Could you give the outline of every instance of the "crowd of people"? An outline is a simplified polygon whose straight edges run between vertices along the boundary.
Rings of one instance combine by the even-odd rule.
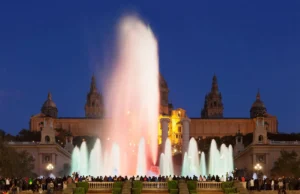
[[[81,182],[104,182],[127,181],[133,181],[137,180],[145,182],[164,182],[174,180],[191,180],[203,182],[215,182],[232,181],[233,177],[226,175],[226,177],[222,176],[221,177],[212,175],[204,176],[195,176],[191,177],[187,176],[186,177],[180,176],[153,176],[149,177],[145,176],[133,176],[129,177],[125,176],[100,176],[96,177],[90,176],[81,176],[77,173],[73,173],[72,176],[65,176],[61,178],[49,178],[42,177],[34,179],[28,178],[6,178],[0,177],[0,189],[1,193],[7,193],[8,191],[13,194],[17,194],[23,190],[30,190],[41,193],[46,190],[50,194],[54,193],[55,190],[62,190],[67,188],[67,181],[71,179],[74,183]],[[292,178],[285,178],[285,177],[277,179],[261,178],[256,179],[250,178],[240,177],[236,179],[246,183],[246,187],[251,191],[256,190],[275,190],[282,191],[284,194],[286,190],[300,190],[300,179]]]
[[[81,176],[80,177],[78,173],[73,173],[72,176],[75,182],[83,182],[87,181],[100,182],[106,182],[121,181],[125,181],[129,180],[131,181],[136,180],[150,182],[165,182],[173,180],[184,180],[205,181],[214,181],[219,182],[230,181],[234,179],[232,177],[227,175],[226,177],[222,176],[222,177],[217,176],[219,175],[213,176],[215,175],[202,176],[200,175],[199,177],[195,176],[191,177],[187,176],[186,177],[182,176],[171,175],[167,176],[160,176],[162,175],[156,176],[138,176],[140,175],[128,177],[126,176],[100,176],[96,177],[90,176]]]
[[[246,182],[246,185],[247,189],[251,191],[256,190],[260,191],[261,190],[279,190],[283,192],[284,192],[287,190],[300,190],[300,178],[289,177],[285,177],[277,178],[278,179],[264,177],[260,178],[255,178],[257,179],[251,178],[247,179],[247,180],[243,177],[242,176],[240,180],[243,182]]]

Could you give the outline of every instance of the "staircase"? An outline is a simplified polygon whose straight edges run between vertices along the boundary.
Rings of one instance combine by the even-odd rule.
[[[242,182],[236,181],[234,183],[234,187],[238,188],[237,189],[237,192],[240,194],[249,194],[249,191],[245,188],[244,187]]]
[[[188,189],[187,184],[184,180],[180,180],[178,184],[179,190],[179,194],[189,194],[189,190]]]
[[[121,194],[131,194],[131,191],[132,185],[130,181],[126,181],[123,183],[122,190]]]

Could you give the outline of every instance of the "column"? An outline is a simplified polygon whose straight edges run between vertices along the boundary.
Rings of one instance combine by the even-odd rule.
[[[164,152],[165,143],[168,137],[168,131],[170,119],[168,118],[161,118],[160,120],[161,124],[162,134],[162,141],[161,148],[162,148],[161,152]]]
[[[184,153],[188,151],[188,148],[190,136],[190,121],[192,121],[188,118],[183,118],[181,121],[183,128],[182,137],[183,135],[182,140],[182,153],[184,156]]]

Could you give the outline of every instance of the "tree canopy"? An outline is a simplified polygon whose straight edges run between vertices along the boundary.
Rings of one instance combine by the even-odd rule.
[[[4,142],[3,138],[0,137],[0,159],[1,157],[0,164],[0,176],[7,177],[24,177],[28,176],[29,177],[34,176],[33,172],[32,172],[34,168],[34,158],[26,151],[17,152],[16,150],[11,147],[7,146],[8,145]]]
[[[279,157],[277,161],[275,161],[274,166],[271,170],[271,174],[274,176],[278,176],[295,177],[299,177],[300,175],[300,158],[299,160],[298,155],[295,151],[289,152],[282,150],[281,152],[281,156]]]

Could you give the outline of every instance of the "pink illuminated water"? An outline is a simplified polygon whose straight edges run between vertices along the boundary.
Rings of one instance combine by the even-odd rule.
[[[113,143],[119,147],[120,158],[122,161],[119,165],[120,169],[118,169],[120,174],[136,174],[137,165],[138,157],[138,145],[143,137],[145,142],[146,158],[147,164],[141,164],[149,166],[154,165],[157,161],[158,132],[157,128],[159,109],[159,90],[158,86],[159,76],[158,69],[159,71],[157,40],[149,27],[144,24],[141,20],[134,16],[127,16],[122,19],[118,27],[116,59],[111,72],[108,76],[108,84],[105,89],[105,103],[109,106],[107,115],[111,118],[109,124],[105,129],[105,139],[109,139],[109,141],[104,141],[105,150]]]

